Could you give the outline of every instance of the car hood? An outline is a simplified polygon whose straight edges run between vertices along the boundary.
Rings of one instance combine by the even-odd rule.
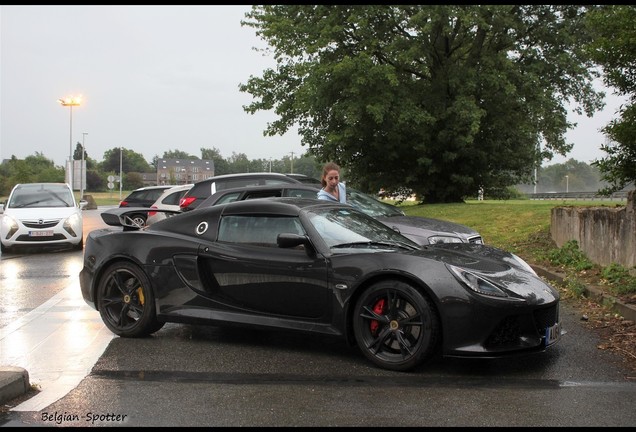
[[[77,212],[81,217],[81,213],[78,208],[74,207],[36,208],[31,207],[29,208],[15,208],[5,209],[4,214],[19,219],[25,219],[54,218],[65,218]]]
[[[375,218],[389,226],[396,227],[402,234],[421,235],[426,235],[422,232],[428,232],[427,236],[439,233],[453,233],[463,238],[479,235],[479,233],[467,226],[452,222],[437,219],[414,216],[379,216]]]
[[[540,302],[551,301],[559,298],[559,292],[544,281],[532,270],[527,268],[518,257],[506,251],[486,245],[462,243],[440,243],[440,244],[425,246],[414,254],[438,261],[453,266],[461,268],[483,277],[527,300],[535,300]]]

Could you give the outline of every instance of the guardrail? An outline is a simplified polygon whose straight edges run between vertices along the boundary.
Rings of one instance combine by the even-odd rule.
[[[532,200],[585,200],[626,201],[627,199],[628,191],[618,191],[608,196],[602,195],[595,191],[591,192],[560,192],[536,193],[526,194],[527,197]]]

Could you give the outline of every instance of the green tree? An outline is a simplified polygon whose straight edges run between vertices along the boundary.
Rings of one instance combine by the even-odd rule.
[[[82,160],[82,151],[83,147],[81,143],[82,142],[76,142],[76,147],[73,154],[73,159],[76,160]],[[88,152],[85,152],[84,157],[86,161],[88,157]]]
[[[123,173],[134,172],[156,172],[152,165],[147,162],[141,154],[128,149],[122,148],[121,151],[121,159],[122,171]],[[104,152],[104,157],[101,166],[101,171],[106,172],[112,172],[119,173],[120,169],[120,148],[118,147]]]
[[[610,183],[600,192],[610,194],[636,182],[636,38],[636,7],[628,5],[604,5],[589,14],[587,21],[594,37],[589,47],[591,56],[604,70],[604,82],[607,86],[615,88],[620,96],[628,96],[628,102],[619,109],[618,117],[610,122],[603,130],[609,140],[600,146],[607,156],[592,163],[600,169],[603,179]]]
[[[265,135],[281,135],[297,124],[302,143],[321,162],[333,160],[347,170],[349,182],[367,190],[409,188],[428,202],[456,202],[475,195],[479,186],[499,190],[530,179],[535,168],[543,158],[567,154],[573,145],[565,142],[565,133],[571,125],[566,118],[570,102],[590,116],[603,106],[602,95],[591,86],[597,73],[582,48],[589,41],[582,20],[590,6],[562,5],[375,5],[357,6],[335,5],[253,5],[242,24],[251,27],[268,43],[277,62],[275,69],[266,69],[260,77],[252,76],[238,88],[255,99],[244,111],[274,110],[278,118],[266,126]],[[546,143],[540,152],[538,143]]]
[[[128,190],[132,190],[140,188],[144,186],[143,178],[138,172],[132,172],[125,174],[124,179],[124,183],[123,183]]]
[[[245,153],[240,153],[232,152],[232,155],[228,158],[228,162],[230,170],[230,173],[241,173],[250,172],[250,161]]]
[[[294,173],[304,174],[304,175],[318,179],[320,179],[322,172],[322,163],[317,163],[315,156],[306,154],[299,158],[294,160]]]
[[[217,175],[227,174],[230,173],[230,169],[228,161],[225,160],[221,154],[219,149],[215,148],[209,149],[201,148],[201,160],[212,160],[214,163],[214,174]]]
[[[184,151],[180,150],[170,150],[164,152],[163,157],[165,159],[179,159],[198,160],[199,158]]]
[[[13,155],[7,162],[2,164],[0,170],[2,177],[0,184],[0,194],[7,195],[15,185],[19,183],[44,182],[64,182],[65,178],[65,171],[63,167],[55,166],[53,160],[46,158],[41,152],[35,152],[35,154],[28,156],[23,160],[19,160]]]

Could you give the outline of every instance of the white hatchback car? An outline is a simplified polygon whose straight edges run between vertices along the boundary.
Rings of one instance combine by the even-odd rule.
[[[5,205],[0,224],[0,243],[2,252],[6,252],[17,246],[52,246],[69,245],[76,249],[83,249],[83,220],[81,210],[69,185],[65,183],[29,183],[27,184],[18,184],[13,188]]]
[[[180,212],[180,205],[179,207],[180,200],[185,194],[194,184],[187,184],[183,185],[178,185],[164,191],[160,197],[151,205],[150,209],[171,210],[176,212]],[[148,225],[167,218],[173,215],[171,213],[157,212],[150,211],[145,224]]]

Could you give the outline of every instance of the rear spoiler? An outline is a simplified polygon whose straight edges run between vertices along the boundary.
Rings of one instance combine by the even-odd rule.
[[[152,208],[140,207],[119,207],[106,210],[101,213],[102,220],[109,226],[122,227],[126,230],[138,230],[143,227],[134,222],[132,216],[140,213],[159,212],[174,215],[183,213],[181,211],[169,210],[164,210]]]

